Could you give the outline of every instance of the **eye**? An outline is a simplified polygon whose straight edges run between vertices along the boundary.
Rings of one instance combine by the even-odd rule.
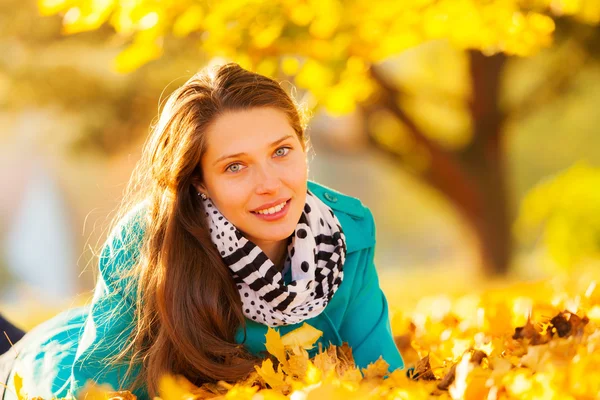
[[[241,169],[241,164],[237,163],[233,163],[235,164],[230,164],[226,169],[226,171],[229,171],[235,173],[239,172]]]
[[[287,155],[291,148],[286,146],[284,146],[279,148],[275,151],[275,155],[278,155],[276,156],[281,157]]]

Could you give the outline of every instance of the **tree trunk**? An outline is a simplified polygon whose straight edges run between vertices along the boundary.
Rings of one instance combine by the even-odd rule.
[[[472,88],[472,97],[470,103],[473,127],[473,141],[458,156],[468,173],[472,177],[474,186],[478,192],[481,203],[476,213],[464,210],[470,224],[477,235],[484,270],[490,275],[503,275],[508,271],[512,254],[511,216],[508,199],[508,188],[506,182],[506,167],[504,139],[504,114],[500,108],[499,102],[503,70],[506,64],[506,55],[500,54],[489,57],[477,51],[469,51],[470,73]]]
[[[390,85],[378,69],[372,68],[371,73],[382,89],[382,97],[376,106],[382,106],[394,113],[410,132],[415,142],[427,149],[430,156],[430,168],[419,177],[436,189],[452,203],[475,233],[484,272],[489,276],[506,274],[511,261],[512,247],[509,210],[506,181],[505,154],[503,143],[504,115],[499,106],[502,73],[506,62],[506,55],[500,54],[488,57],[477,51],[468,51],[472,91],[472,97],[469,103],[473,124],[473,140],[467,147],[458,152],[451,152],[443,148],[421,131],[408,114],[398,106],[397,97],[402,94],[398,88]],[[391,152],[387,148],[386,152],[396,158],[403,158],[397,153]],[[370,136],[371,141],[377,146],[376,140]]]

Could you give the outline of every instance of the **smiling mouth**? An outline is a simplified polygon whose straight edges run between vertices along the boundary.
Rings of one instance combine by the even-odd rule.
[[[258,211],[251,211],[251,213],[259,215],[263,215],[265,216],[278,214],[281,210],[283,210],[290,201],[292,199],[288,199],[288,200],[276,206],[266,209]]]

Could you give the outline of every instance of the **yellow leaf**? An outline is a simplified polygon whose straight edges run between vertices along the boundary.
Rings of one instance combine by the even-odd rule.
[[[380,356],[378,360],[369,364],[366,368],[362,369],[365,379],[376,379],[381,378],[388,374],[389,364]]]
[[[115,60],[113,67],[116,71],[123,73],[128,73],[137,69],[148,62],[158,58],[162,55],[163,49],[159,44],[153,41],[139,41],[134,43],[120,53]]]
[[[64,14],[62,31],[66,34],[71,34],[95,30],[99,29],[109,16],[113,10],[114,3],[109,0],[98,0],[93,8],[86,5],[72,7]]]
[[[193,399],[194,395],[191,393],[195,388],[195,386],[182,376],[163,375],[159,381],[159,392],[161,400],[180,400]]]
[[[280,363],[285,364],[286,362],[286,355],[283,342],[279,332],[269,327],[267,331],[266,338],[266,342],[265,346],[268,352],[277,358]]]
[[[316,341],[322,336],[323,332],[317,329],[306,323],[304,323],[301,327],[294,330],[288,333],[281,338],[282,342],[284,346],[299,346],[305,349],[311,349]]]
[[[88,380],[85,386],[82,390],[80,397],[89,400],[106,400],[115,397],[113,394],[116,393],[110,385],[106,384],[100,385],[96,384],[93,380]]]
[[[275,390],[269,389],[264,389],[259,392],[252,397],[252,400],[284,400],[288,399],[288,397]]]
[[[191,6],[176,19],[173,25],[173,34],[177,37],[184,37],[195,31],[201,29],[204,15],[204,11],[200,5],[195,4]]]
[[[229,391],[225,396],[225,399],[246,400],[252,400],[255,395],[258,389],[258,386],[254,386],[250,387],[238,385],[236,383]]]
[[[308,366],[309,361],[307,352],[299,347],[295,348],[300,352],[290,354],[287,364],[283,368],[285,373],[290,377],[301,380],[305,377]]]
[[[300,64],[298,58],[290,56],[284,56],[281,61],[281,68],[284,73],[288,75],[295,75],[298,71],[300,67]]]
[[[306,374],[304,379],[307,384],[310,385],[316,384],[322,380],[322,371],[318,368],[310,361],[308,361],[307,366]]]
[[[22,395],[21,393],[23,385],[23,380],[21,376],[17,373],[15,373],[14,378],[14,384],[15,390],[18,400],[25,400],[27,399],[27,395]]]
[[[277,371],[275,371],[273,364],[270,358],[263,361],[263,362],[261,367],[255,366],[257,372],[271,388],[276,389],[286,384],[284,378],[281,368]]]
[[[59,12],[64,10],[68,5],[67,0],[38,0],[38,6],[41,15],[46,16],[53,15]]]
[[[353,382],[357,383],[363,380],[363,376],[361,373],[358,368],[351,368],[353,369],[349,369],[344,372],[342,377],[344,381],[349,382]]]
[[[333,348],[331,345],[326,352],[322,352],[318,354],[313,358],[313,362],[315,366],[323,372],[327,372],[335,369],[338,362],[334,346]]]

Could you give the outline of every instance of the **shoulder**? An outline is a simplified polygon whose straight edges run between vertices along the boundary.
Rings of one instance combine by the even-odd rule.
[[[143,237],[147,226],[146,219],[148,212],[148,203],[145,201],[139,203],[121,217],[109,233],[103,248],[105,255],[109,255],[119,250],[136,248]]]
[[[147,224],[146,220],[148,208],[147,202],[141,202],[123,216],[109,233],[107,238],[102,247],[99,257],[99,268],[101,277],[106,281],[109,291],[116,290],[124,293],[130,280],[128,276],[132,267],[138,262]]]
[[[348,252],[355,251],[371,247],[375,245],[375,227],[373,217],[371,211],[358,198],[347,195],[319,183],[308,180],[308,190],[330,207],[342,225],[342,228],[346,237]]]

